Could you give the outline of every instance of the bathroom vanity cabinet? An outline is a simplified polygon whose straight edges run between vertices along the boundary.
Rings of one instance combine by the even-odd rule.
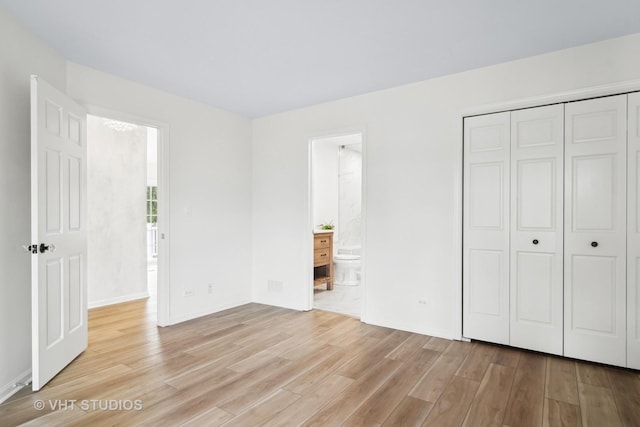
[[[314,234],[314,287],[325,283],[328,291],[333,289],[334,276],[333,265],[333,232],[318,232]]]

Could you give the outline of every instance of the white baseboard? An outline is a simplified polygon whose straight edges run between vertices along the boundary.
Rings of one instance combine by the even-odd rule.
[[[16,393],[21,390],[25,386],[16,386],[16,384],[27,384],[31,382],[31,368],[17,377],[12,381],[5,385],[0,388],[0,404],[7,400]]]
[[[289,309],[297,311],[308,311],[314,309],[305,307],[307,306],[302,306],[294,304],[289,304],[288,301],[284,304],[276,298],[269,298],[268,295],[263,295],[256,297],[252,298],[251,302],[253,303],[272,306],[282,308]]]
[[[112,298],[95,301],[88,301],[88,307],[89,309],[111,305],[126,302],[146,298],[150,296],[148,292],[139,293],[133,294]]]
[[[171,315],[168,326],[174,325],[179,323],[197,318],[212,314],[229,309],[237,307],[243,305],[253,302],[248,299],[246,300],[241,300],[236,302],[219,305],[209,309],[201,311],[187,313],[179,315]]]
[[[413,333],[452,340],[458,339],[452,331],[446,330],[426,328],[416,328],[415,325],[406,324],[386,319],[381,319],[375,318],[373,319],[368,319],[365,323],[373,325],[405,331]]]

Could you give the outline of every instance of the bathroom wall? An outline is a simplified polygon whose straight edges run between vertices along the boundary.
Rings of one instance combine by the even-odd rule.
[[[313,201],[313,224],[316,229],[321,224],[332,222],[336,227],[337,233],[339,207],[338,161],[338,145],[322,140],[313,141],[312,169]]]
[[[361,145],[343,145],[338,150],[338,173],[339,201],[337,247],[361,247],[362,192],[362,160]]]
[[[147,127],[141,126],[125,131],[117,131],[104,125],[103,118],[89,115],[87,119],[87,154],[88,174],[87,178],[88,200],[88,302],[89,308],[140,298],[147,296],[146,231],[147,131]]]

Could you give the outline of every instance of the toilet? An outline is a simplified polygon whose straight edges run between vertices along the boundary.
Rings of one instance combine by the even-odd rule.
[[[353,246],[351,247],[342,247],[337,249],[337,252],[334,256],[334,282],[336,285],[349,286],[356,286],[360,284],[360,247]]]

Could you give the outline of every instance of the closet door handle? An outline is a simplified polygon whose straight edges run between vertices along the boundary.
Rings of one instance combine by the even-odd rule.
[[[598,246],[598,242],[594,241],[592,243],[591,241],[591,246],[595,248],[596,247]]]
[[[535,245],[537,245],[539,242],[539,240],[537,239],[535,239],[531,242]]]

